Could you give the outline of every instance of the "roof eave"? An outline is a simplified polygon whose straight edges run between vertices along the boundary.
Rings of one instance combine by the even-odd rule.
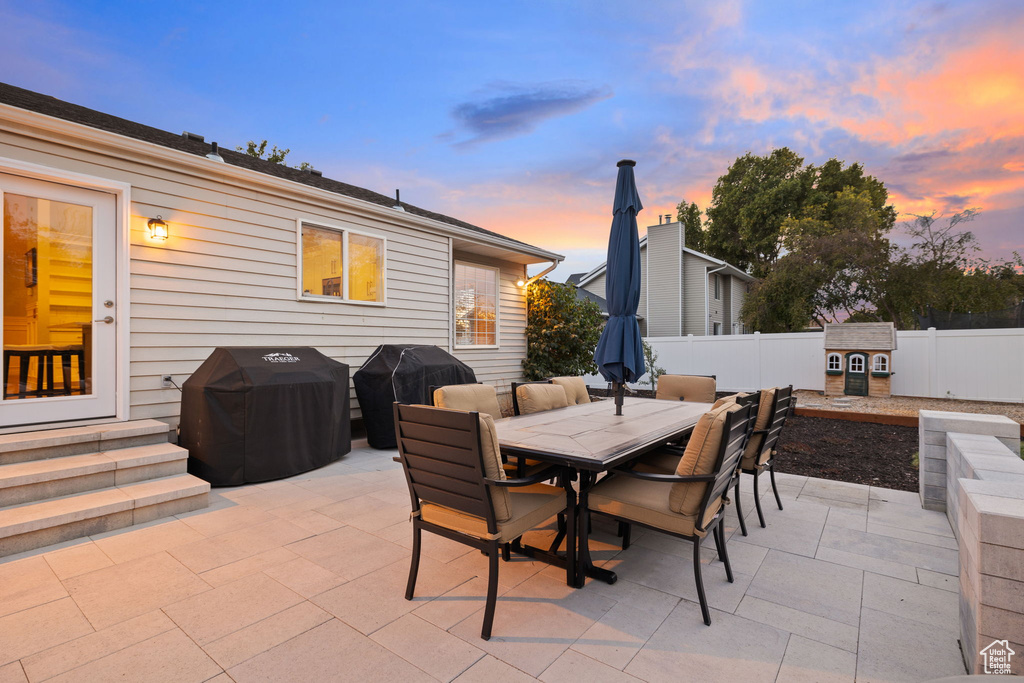
[[[565,257],[559,254],[499,237],[488,235],[437,220],[389,208],[375,203],[234,165],[207,159],[197,155],[41,113],[6,104],[0,102],[0,120],[37,128],[59,135],[138,153],[162,161],[170,161],[197,173],[221,175],[233,180],[292,192],[363,212],[406,227],[438,233],[536,258],[528,263],[561,262]],[[25,136],[27,131],[20,129],[14,132]]]

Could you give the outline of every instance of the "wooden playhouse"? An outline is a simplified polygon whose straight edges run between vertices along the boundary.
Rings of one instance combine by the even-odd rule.
[[[856,323],[825,324],[824,343],[826,362],[825,396],[841,395],[885,397],[891,396],[892,353],[897,347],[896,331],[892,322]]]

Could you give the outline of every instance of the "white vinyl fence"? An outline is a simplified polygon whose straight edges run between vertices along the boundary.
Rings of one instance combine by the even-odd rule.
[[[937,330],[933,328],[925,331],[898,331],[897,351],[892,354],[892,391],[894,395],[1018,402],[1024,401],[1024,329],[972,330]],[[805,333],[647,338],[658,355],[657,365],[674,374],[716,375],[719,389],[726,391],[747,390],[791,384],[797,389],[824,390],[825,371],[823,333]],[[586,378],[591,385],[604,384],[603,378],[596,376]]]

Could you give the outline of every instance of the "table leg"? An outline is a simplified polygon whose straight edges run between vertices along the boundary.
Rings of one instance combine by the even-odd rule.
[[[587,506],[589,493],[596,481],[596,473],[590,472],[580,472],[580,487],[577,517],[579,545],[579,569],[577,573],[577,587],[582,587],[587,576],[613,585],[617,580],[617,576],[614,572],[594,565],[589,551],[589,538],[590,528],[589,511]]]

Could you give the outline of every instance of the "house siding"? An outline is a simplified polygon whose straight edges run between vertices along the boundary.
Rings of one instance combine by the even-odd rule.
[[[130,327],[128,379],[130,419],[155,418],[176,425],[180,401],[178,390],[161,388],[161,375],[171,374],[179,384],[199,366],[217,346],[312,346],[356,371],[379,343],[417,343],[449,348],[451,327],[450,244],[448,237],[390,222],[303,194],[301,186],[291,189],[267,187],[219,176],[215,167],[207,174],[158,156],[148,156],[91,141],[74,140],[46,131],[0,121],[0,156],[130,184]],[[386,306],[297,300],[297,222],[301,218],[386,237]],[[517,379],[525,352],[525,299],[514,282],[523,275],[523,265],[491,260],[501,270],[500,349],[457,353],[487,382]],[[170,225],[171,238],[158,248],[146,240],[146,221],[159,213]],[[353,403],[353,417],[359,417],[358,405]]]
[[[662,225],[648,227],[646,260],[648,275],[647,282],[647,328],[651,336],[678,336],[682,333],[683,321],[683,293],[679,289],[680,271],[682,267],[683,246],[682,227],[678,222]]]
[[[684,309],[684,334],[703,335],[710,332],[710,326],[706,327],[705,322],[706,289],[707,283],[705,267],[712,268],[717,265],[712,262],[685,251],[683,255]]]
[[[746,299],[746,283],[736,277],[730,276],[728,279],[730,284],[731,294],[731,322],[729,334],[743,334],[744,330],[741,312]]]

